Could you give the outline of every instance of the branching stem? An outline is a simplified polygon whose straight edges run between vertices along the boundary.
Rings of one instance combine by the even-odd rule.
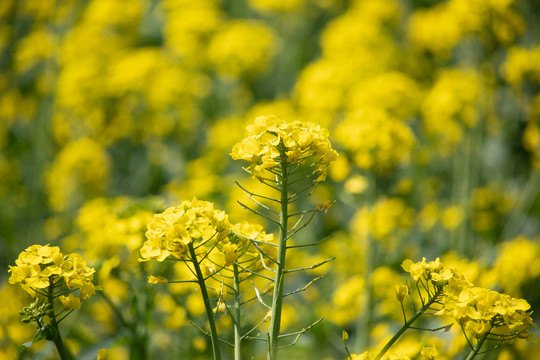
[[[280,330],[282,306],[284,293],[283,288],[285,269],[285,259],[287,247],[286,242],[288,227],[288,206],[289,202],[288,193],[288,166],[287,157],[281,149],[280,154],[282,158],[281,164],[280,189],[280,206],[279,245],[278,243],[277,265],[274,283],[274,289],[272,303],[272,311],[270,328],[267,360],[277,360],[277,356],[279,347],[278,341]]]
[[[410,328],[415,321],[428,310],[433,303],[435,303],[438,297],[442,293],[442,288],[438,288],[433,296],[407,321],[404,324],[399,330],[388,342],[384,347],[377,355],[373,360],[380,360],[383,356],[405,331]]]
[[[211,306],[205,281],[202,272],[200,268],[200,264],[197,259],[193,243],[189,243],[188,247],[189,249],[191,259],[195,272],[196,277],[200,288],[210,328],[210,334],[212,346],[214,360],[221,360],[221,356],[220,352],[216,327],[213,312],[212,306]]]

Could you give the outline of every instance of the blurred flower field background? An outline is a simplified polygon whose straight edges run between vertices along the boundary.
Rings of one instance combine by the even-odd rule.
[[[4,0],[0,2],[0,264],[0,359],[14,359],[19,345],[32,340],[36,327],[22,322],[18,312],[32,300],[17,286],[8,284],[8,268],[25,248],[34,244],[59,246],[67,253],[79,253],[96,271],[94,283],[102,289],[61,324],[65,342],[78,359],[95,359],[98,349],[107,348],[111,359],[210,359],[210,341],[189,322],[204,323],[204,307],[195,286],[183,284],[148,284],[148,274],[166,269],[163,265],[138,262],[146,228],[154,213],[194,197],[210,201],[228,213],[232,222],[257,221],[271,233],[273,229],[237,203],[248,199],[235,180],[256,188],[258,183],[230,158],[231,148],[245,136],[245,127],[260,115],[276,115],[282,119],[315,122],[329,130],[331,142],[340,155],[330,167],[327,180],[305,202],[312,207],[331,199],[336,202],[293,242],[300,244],[330,238],[316,247],[289,253],[286,266],[306,266],[333,256],[336,260],[296,277],[288,286],[292,291],[316,276],[325,275],[311,287],[284,302],[282,328],[295,331],[325,317],[294,345],[281,351],[283,359],[346,359],[341,330],[349,332],[348,346],[354,354],[381,348],[402,323],[401,307],[395,296],[395,285],[404,282],[403,260],[440,259],[446,266],[458,269],[472,283],[527,300],[537,316],[540,302],[540,4],[534,0],[83,0]],[[458,326],[445,333],[409,330],[391,350],[397,359],[420,358],[423,346],[437,347],[439,359],[465,358],[469,350]],[[484,359],[536,359],[540,345],[521,340],[484,355]],[[56,359],[54,346],[40,342],[24,352],[23,358]],[[245,358],[263,358],[267,344],[245,341]],[[231,319],[218,315],[217,326],[226,338]],[[264,317],[264,308],[252,318]],[[436,327],[430,318],[425,326]]]

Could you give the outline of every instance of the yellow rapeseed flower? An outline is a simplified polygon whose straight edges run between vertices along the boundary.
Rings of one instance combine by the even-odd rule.
[[[202,201],[194,198],[190,201],[184,201],[178,206],[169,207],[162,213],[156,214],[148,225],[148,231],[145,233],[147,240],[143,245],[140,251],[141,256],[140,261],[145,261],[153,259],[160,261],[164,260],[170,255],[179,259],[183,258],[187,250],[187,246],[194,241],[205,242],[213,239],[218,242],[224,240],[227,236],[230,230],[231,226],[228,219],[228,215],[222,211],[214,209],[213,203]]]
[[[318,182],[325,180],[329,163],[337,158],[338,154],[332,147],[328,137],[328,130],[315,123],[297,121],[287,122],[274,116],[262,116],[255,119],[255,123],[247,127],[248,137],[235,145],[232,150],[231,157],[236,160],[241,159],[251,162],[249,168],[255,177],[262,177],[265,170],[277,167],[281,162],[286,161],[290,164],[296,164],[300,165],[311,159],[316,165],[313,173],[319,176],[313,181]]]
[[[20,284],[22,288],[32,296],[36,295],[36,290],[49,288],[56,278],[63,278],[63,284],[68,289],[79,288],[79,296],[75,298],[73,294],[60,299],[63,305],[69,308],[80,308],[80,302],[87,299],[94,294],[96,289],[92,283],[94,273],[95,269],[88,267],[85,260],[78,254],[63,255],[58,247],[36,245],[32,245],[22,252],[15,262],[17,266],[9,266],[9,272],[12,274],[8,280],[10,284]]]

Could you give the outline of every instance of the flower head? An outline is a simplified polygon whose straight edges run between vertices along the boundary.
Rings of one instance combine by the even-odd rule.
[[[74,253],[64,256],[60,251],[59,247],[33,245],[22,251],[15,262],[17,266],[10,266],[9,272],[11,273],[9,280],[9,284],[20,284],[23,289],[33,296],[36,294],[36,290],[48,288],[51,284],[55,286],[60,284],[54,280],[63,278],[63,284],[68,289],[79,289],[79,296],[75,297],[71,294],[60,299],[64,306],[70,308],[80,308],[80,302],[88,298],[95,293],[95,288],[92,282],[95,269],[88,267],[85,260],[79,255]]]
[[[156,214],[148,225],[148,231],[145,233],[147,240],[143,245],[140,251],[141,256],[140,261],[146,261],[152,259],[163,261],[170,255],[179,259],[183,258],[188,249],[188,245],[194,242],[222,241],[226,239],[231,227],[227,216],[225,212],[214,209],[213,203],[202,201],[194,198],[190,201],[184,201],[178,206],[170,207],[160,214]]]
[[[402,266],[404,270],[410,273],[412,279],[415,283],[422,282],[427,286],[431,284],[442,292],[439,303],[443,306],[435,315],[449,315],[462,327],[476,338],[480,338],[486,334],[498,337],[502,341],[509,341],[515,338],[528,338],[530,327],[534,325],[531,317],[530,306],[526,300],[516,298],[485,288],[477,287],[469,282],[454,268],[445,269],[439,259],[426,263],[425,257],[422,261],[415,263],[408,259],[403,262]]]
[[[328,139],[328,130],[315,123],[297,121],[287,122],[274,116],[262,116],[255,119],[255,123],[247,127],[248,136],[234,146],[232,150],[231,157],[236,160],[241,159],[251,162],[249,169],[255,177],[262,176],[264,170],[271,169],[284,162],[301,165],[311,160],[316,165],[313,173],[319,176],[313,181],[318,182],[325,180],[328,166],[330,162],[336,160],[338,154],[332,147]]]
[[[226,265],[230,265],[240,257],[244,260],[251,262],[252,259],[256,269],[261,269],[266,265],[272,264],[262,264],[260,253],[265,254],[262,258],[263,262],[266,255],[273,258],[277,255],[276,247],[272,245],[274,238],[272,233],[267,234],[262,226],[244,221],[234,225],[229,239],[230,243],[225,244],[221,249],[225,256]],[[257,248],[252,244],[257,243]]]

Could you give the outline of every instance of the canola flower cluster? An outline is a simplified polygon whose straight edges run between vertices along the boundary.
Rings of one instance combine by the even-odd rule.
[[[489,335],[497,341],[510,341],[516,338],[528,338],[532,336],[529,331],[534,324],[531,317],[530,305],[525,299],[519,299],[488,289],[475,286],[466,280],[455,268],[444,268],[439,259],[426,263],[425,258],[421,261],[414,264],[411,260],[405,260],[402,265],[403,269],[410,274],[412,281],[416,284],[420,281],[425,283],[430,282],[437,290],[442,291],[440,302],[441,308],[436,314],[450,316],[465,330],[478,339]],[[399,298],[403,301],[403,293]]]
[[[337,158],[337,152],[333,150],[328,138],[328,130],[315,123],[297,121],[287,122],[274,116],[265,116],[255,119],[255,124],[247,126],[248,137],[235,145],[232,150],[231,157],[236,160],[241,159],[248,161],[252,164],[248,167],[256,178],[262,178],[264,171],[273,169],[285,161],[291,164],[301,165],[311,157],[316,168],[313,173],[319,175],[313,182],[320,182],[325,180],[329,163]]]
[[[230,231],[231,227],[226,213],[215,209],[212,203],[194,198],[190,201],[184,201],[180,205],[167,208],[163,213],[154,215],[153,219],[148,225],[148,230],[146,234],[147,241],[145,241],[140,251],[141,259],[143,261],[154,259],[158,261],[163,261],[170,256],[179,259],[183,259],[188,250],[188,246],[197,243],[206,243],[211,240],[218,242],[226,239]]]
[[[10,266],[8,271],[12,273],[9,279],[9,284],[19,284],[28,293],[33,296],[37,294],[43,294],[42,290],[51,287],[61,285],[69,290],[79,289],[79,296],[74,296],[72,292],[68,296],[62,295],[58,298],[66,308],[72,309],[76,309],[80,308],[81,301],[88,299],[95,293],[96,289],[92,282],[95,269],[88,267],[85,260],[79,255],[74,253],[67,255],[62,254],[59,247],[46,245],[32,245],[21,253],[15,262],[17,266]]]
[[[261,270],[269,261],[264,262],[260,255],[260,251],[267,255],[271,258],[275,258],[276,254],[276,248],[271,245],[274,241],[274,235],[271,233],[267,233],[261,225],[252,223],[245,221],[232,226],[232,235],[229,242],[222,245],[220,249],[223,253],[225,258],[225,266],[231,265],[234,261],[256,261],[254,268],[256,270]],[[253,245],[253,241],[259,243],[259,252]]]

